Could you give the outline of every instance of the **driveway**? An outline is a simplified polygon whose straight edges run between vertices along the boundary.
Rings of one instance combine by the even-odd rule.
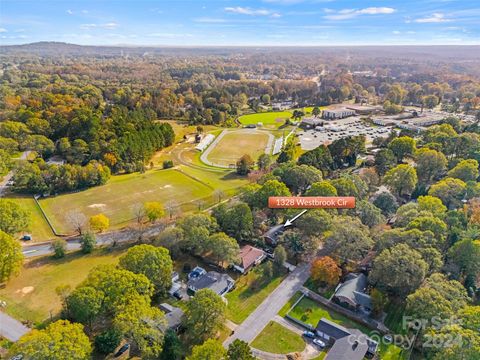
[[[13,171],[10,171],[10,172],[6,174],[0,182],[0,197],[3,197],[8,188],[7,184],[11,179],[13,176]]]
[[[10,171],[10,172],[6,174],[0,182],[0,197],[4,197],[2,196],[7,192],[8,188],[7,184],[11,179],[13,176],[13,171]],[[21,157],[15,159],[23,160],[27,160],[29,155],[32,152],[30,151],[25,151],[19,156]]]
[[[270,321],[274,319],[277,314],[288,300],[299,290],[310,275],[310,264],[302,264],[287,276],[282,282],[257,308],[242,324],[237,327],[234,334],[225,341],[223,345],[226,347],[237,338],[250,344]]]
[[[22,336],[30,331],[30,329],[17,320],[4,313],[0,311],[0,337],[3,337],[11,341],[16,342]]]

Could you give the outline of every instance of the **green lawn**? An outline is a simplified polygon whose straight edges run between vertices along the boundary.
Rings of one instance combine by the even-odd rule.
[[[280,354],[285,354],[293,352],[299,352],[303,351],[305,347],[305,343],[301,336],[295,333],[275,322],[270,322],[258,336],[254,340],[251,345],[252,347],[263,351]]]
[[[248,184],[249,182],[246,177],[238,176],[235,172],[227,171],[210,171],[206,169],[201,169],[182,165],[179,167],[181,171],[190,176],[195,178],[213,188],[222,190],[227,194],[231,195],[236,192],[239,188]]]
[[[380,360],[402,360],[406,359],[407,352],[403,350],[399,347],[391,344],[385,344],[381,343],[379,347],[378,353],[380,357]]]
[[[302,295],[302,293],[298,291],[299,292],[296,292],[294,296],[291,298],[289,300],[282,308],[279,312],[278,314],[283,317],[285,317],[295,303]]]
[[[276,111],[272,112],[268,112],[249,114],[239,117],[239,122],[244,125],[261,123],[265,126],[277,128],[285,123],[285,119],[291,118],[292,114],[290,111]]]
[[[133,208],[136,204],[148,201],[158,201],[165,204],[171,200],[180,205],[183,212],[196,209],[195,200],[202,199],[207,203],[213,203],[212,188],[175,169],[167,170],[152,170],[142,174],[137,173],[113,176],[106,185],[90,188],[80,192],[65,194],[40,200],[41,205],[58,231],[69,233],[73,230],[68,226],[67,215],[69,211],[74,210],[80,211],[88,217],[99,213],[103,213],[110,218],[110,223],[112,227],[122,226],[134,219]]]
[[[289,315],[306,323],[308,323],[315,327],[320,319],[323,318],[330,320],[347,328],[355,328],[368,335],[372,334],[372,330],[342,315],[324,307],[312,300],[304,297],[297,305],[289,314]],[[380,344],[378,352],[381,360],[393,360],[402,359],[404,358],[400,355],[401,349],[394,345]]]
[[[26,196],[13,196],[7,198],[19,204],[23,209],[27,210],[30,214],[30,222],[29,229],[25,232],[31,233],[33,242],[41,242],[56,238],[40,210],[40,209],[32,197]],[[22,234],[18,234],[19,238],[23,235]]]
[[[304,297],[289,314],[291,316],[315,327],[320,319],[324,318],[328,319],[348,328],[357,328],[363,332],[367,333],[371,331],[366,327],[356,323],[342,315],[330,310],[323,307],[319,304],[313,300],[307,297]]]
[[[266,263],[254,268],[246,275],[238,278],[235,289],[224,297],[228,300],[227,313],[227,318],[238,324],[244,321],[283,280],[284,276],[275,276],[271,278],[263,276],[263,268]]]
[[[0,289],[0,299],[7,302],[5,312],[20,320],[26,320],[39,323],[48,318],[51,312],[54,317],[61,308],[61,302],[55,291],[59,285],[69,285],[73,288],[85,279],[90,269],[101,264],[112,264],[116,263],[123,250],[110,251],[106,249],[99,249],[86,256],[78,252],[68,254],[65,258],[57,260],[47,257],[33,260],[26,263],[19,276],[10,280],[4,289]]]

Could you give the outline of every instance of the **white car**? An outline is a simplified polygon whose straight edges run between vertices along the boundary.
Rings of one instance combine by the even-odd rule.
[[[326,346],[325,342],[321,341],[323,340],[318,339],[314,339],[313,342],[313,343],[321,348],[325,348]]]

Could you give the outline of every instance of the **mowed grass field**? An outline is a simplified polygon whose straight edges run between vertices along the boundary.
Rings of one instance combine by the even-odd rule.
[[[23,209],[29,212],[30,216],[30,224],[28,229],[23,233],[28,233],[32,235],[32,242],[41,242],[49,240],[56,238],[44,217],[41,212],[39,207],[34,200],[33,197],[27,196],[12,196],[6,198],[13,201],[20,205]],[[21,233],[16,235],[20,238],[24,234]]]
[[[293,352],[299,352],[303,351],[306,345],[301,336],[273,321],[272,320],[254,340],[251,345],[252,347],[262,351],[280,354],[285,354]]]
[[[304,112],[306,116],[311,116],[311,113],[314,107],[305,107],[303,108],[293,109],[285,111],[277,111],[263,112],[243,115],[238,118],[238,120],[241,124],[245,125],[262,123],[264,127],[271,129],[277,128],[283,125],[287,119],[291,118],[294,110],[299,110]],[[328,107],[325,106],[320,106],[319,109],[322,110]]]
[[[269,112],[249,114],[241,116],[238,119],[241,124],[246,125],[252,124],[256,125],[261,122],[265,127],[271,128],[269,127],[277,128],[285,123],[288,118],[291,118],[292,114],[290,111],[277,111],[273,112]]]
[[[213,201],[212,194],[213,188],[175,169],[166,170],[152,170],[142,174],[137,173],[124,175],[113,176],[106,185],[90,188],[81,192],[65,194],[40,200],[41,205],[58,232],[67,233],[73,232],[67,221],[69,211],[80,211],[88,217],[99,213],[103,213],[110,218],[110,225],[115,228],[123,225],[134,219],[133,208],[136,204],[151,201],[157,201],[163,204],[173,201],[181,207],[182,211],[189,211],[195,208],[194,200],[203,199],[208,203]]]
[[[0,299],[6,301],[7,305],[3,311],[20,320],[26,320],[35,323],[39,323],[50,317],[50,313],[53,317],[61,310],[61,301],[55,290],[58,286],[68,285],[73,288],[85,279],[91,268],[103,264],[116,264],[119,257],[125,250],[120,248],[114,252],[108,249],[97,249],[92,254],[84,255],[79,252],[68,254],[65,258],[56,260],[48,257],[30,261],[26,263],[19,276],[12,279],[8,282],[5,288],[0,289]]]
[[[216,190],[218,189],[223,191],[227,195],[232,195],[236,193],[240,187],[247,185],[250,182],[244,177],[238,176],[235,172],[227,171],[210,171],[192,167],[186,166],[180,166],[179,169],[184,173],[208,185]]]
[[[236,164],[236,163],[244,154],[249,154],[255,162],[259,155],[265,153],[265,150],[268,143],[269,137],[267,133],[257,132],[233,131],[225,134],[221,140],[219,141],[208,155],[207,158],[215,164],[224,165]]]

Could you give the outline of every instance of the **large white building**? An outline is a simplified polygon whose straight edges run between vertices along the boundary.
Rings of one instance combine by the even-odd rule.
[[[327,109],[322,112],[322,118],[325,119],[331,120],[342,119],[351,116],[355,115],[355,111],[353,110],[348,109],[344,108],[339,108],[341,109]]]

